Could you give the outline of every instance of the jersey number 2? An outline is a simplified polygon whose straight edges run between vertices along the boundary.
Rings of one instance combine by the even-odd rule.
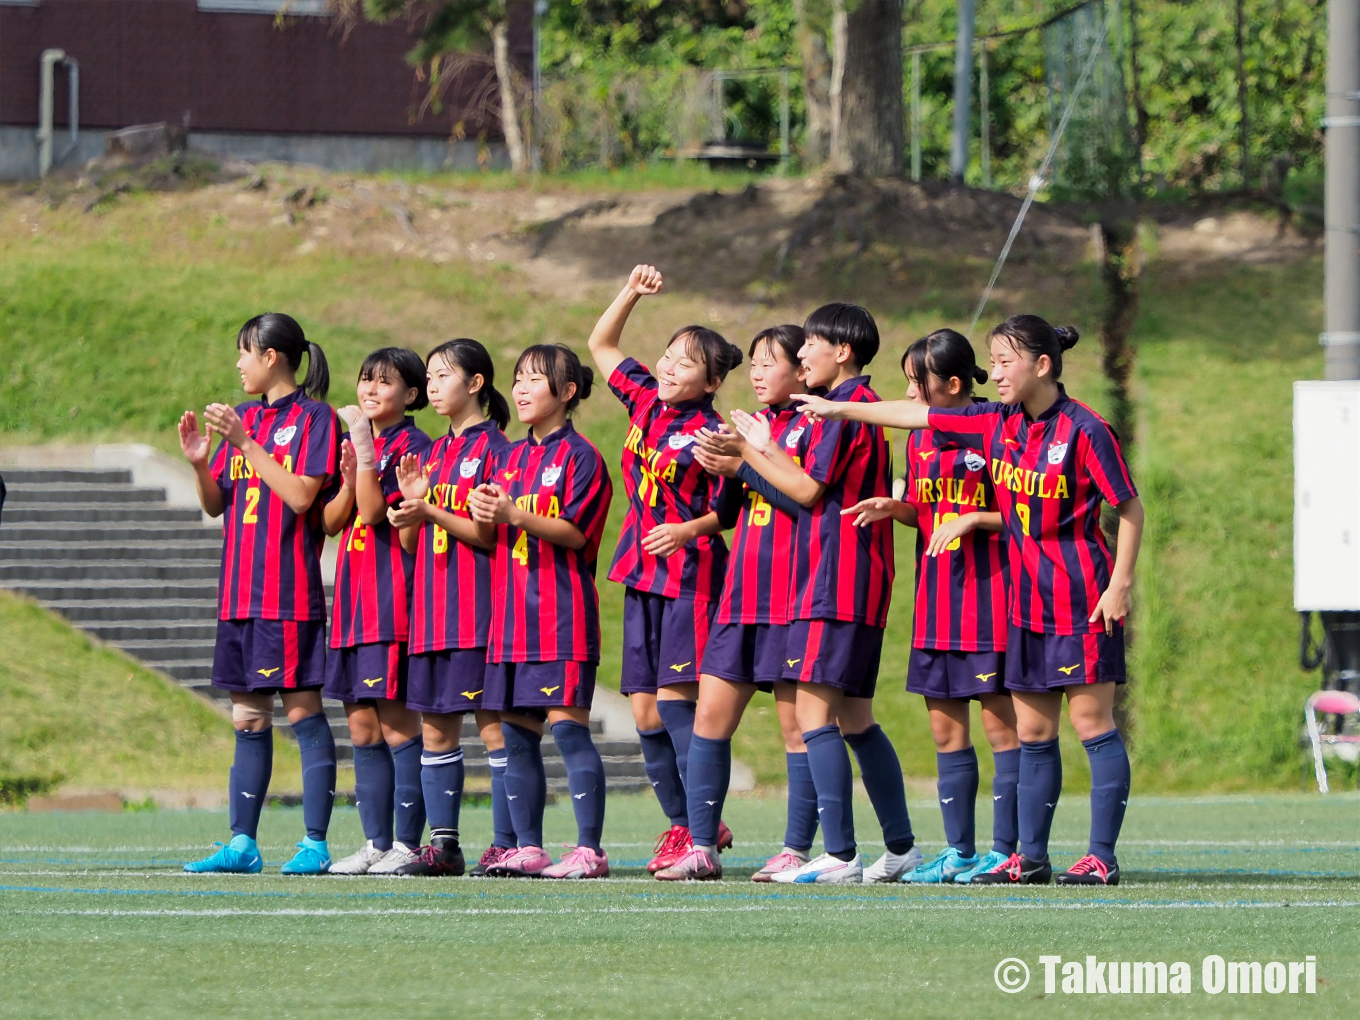
[[[257,508],[260,497],[260,490],[256,488],[248,488],[245,493],[246,503],[242,519],[242,523],[247,524],[253,524],[258,523]]]

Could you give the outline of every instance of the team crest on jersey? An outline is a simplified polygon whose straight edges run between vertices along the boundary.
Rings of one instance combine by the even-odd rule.
[[[986,465],[986,461],[984,457],[975,451],[968,451],[964,457],[964,461],[966,468],[970,471],[981,471]]]
[[[274,445],[285,446],[291,442],[297,431],[297,426],[291,425],[276,430],[273,436]]]
[[[790,431],[785,438],[785,446],[790,449],[795,448],[801,436],[805,430],[805,426],[801,426]]]
[[[554,486],[561,476],[562,470],[562,465],[551,465],[543,470],[541,476],[541,486]]]
[[[378,467],[379,474],[385,471],[390,461],[390,455],[385,454],[379,462]]]
[[[469,479],[474,477],[481,463],[481,458],[465,458],[461,463],[459,467],[459,473],[461,478]]]
[[[1068,442],[1050,444],[1048,451],[1047,457],[1049,465],[1057,465],[1062,463],[1068,448]]]
[[[681,450],[695,441],[696,436],[687,434],[676,434],[669,437],[668,443],[673,450]]]

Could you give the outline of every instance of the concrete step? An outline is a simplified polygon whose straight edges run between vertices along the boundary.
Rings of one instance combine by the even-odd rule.
[[[165,490],[158,488],[140,488],[125,484],[92,482],[88,483],[67,482],[23,483],[11,484],[7,482],[7,507],[12,504],[75,504],[154,503],[163,504],[166,498]]]
[[[155,668],[177,680],[194,680],[211,681],[213,661],[210,657],[197,659],[163,659],[155,662]]]
[[[93,580],[4,582],[5,586],[17,589],[40,601],[66,601],[79,600],[103,602],[111,607],[125,601],[158,599],[167,600],[217,600],[217,580],[198,581],[155,581]]]
[[[160,669],[164,663],[203,660],[211,662],[215,646],[213,637],[211,634],[206,640],[178,641],[168,639],[150,640],[122,640],[111,642],[125,652],[148,664]]]
[[[23,468],[15,467],[0,470],[8,486],[33,484],[69,483],[98,484],[120,484],[129,486],[133,483],[131,471],[120,469]]]
[[[211,563],[215,571],[220,562],[222,541],[220,536],[214,535],[201,540],[116,542],[101,541],[79,542],[68,541],[43,543],[34,541],[8,541],[8,529],[0,526],[0,562],[83,561],[107,561],[132,562],[173,560]]]
[[[55,527],[50,523],[36,522],[22,522],[12,519],[8,507],[4,512],[3,523],[0,533],[6,544],[33,543],[59,546],[67,542],[84,544],[94,539],[126,546],[134,543],[196,541],[211,538],[217,540],[219,551],[222,538],[221,523],[215,522],[210,526],[202,525],[200,516],[195,516],[196,523],[170,522],[108,522],[97,527],[76,525],[89,524],[85,521],[69,522]]]
[[[89,622],[83,624],[82,629],[100,639],[131,651],[133,645],[158,646],[163,642],[172,646],[192,641],[212,648],[216,633],[216,621],[197,623],[179,623],[149,620],[133,620],[113,623]]]
[[[41,560],[13,562],[0,558],[0,584],[17,586],[30,582],[53,582],[65,580],[142,580],[211,581],[215,586],[219,571],[218,560],[205,558],[196,561],[166,560],[98,560],[52,561]]]
[[[55,599],[44,602],[45,607],[59,613],[79,626],[89,622],[109,623],[114,622],[215,622],[218,609],[216,598],[204,599],[156,599],[143,597],[112,601],[107,599]]]
[[[174,507],[163,504],[116,504],[90,503],[19,505],[11,507],[7,503],[4,512],[5,523],[23,524],[30,523],[84,525],[126,522],[176,522],[180,523],[201,522],[200,510],[192,508]]]

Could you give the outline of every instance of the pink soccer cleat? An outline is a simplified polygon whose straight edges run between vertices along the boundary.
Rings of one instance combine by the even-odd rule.
[[[734,838],[732,832],[725,822],[719,819],[717,848],[719,852],[734,846]]]
[[[551,879],[595,879],[608,877],[610,871],[607,854],[595,851],[587,846],[570,847],[560,862],[544,869],[541,873],[541,877]]]
[[[692,846],[674,865],[657,871],[654,877],[663,881],[700,881],[722,879],[722,870],[720,862],[702,849]]]
[[[546,869],[552,865],[551,857],[540,847],[528,846],[518,848],[495,864],[487,868],[488,877],[541,877]]]
[[[785,848],[780,853],[769,859],[763,867],[752,876],[752,881],[763,883],[773,882],[773,876],[783,872],[796,870],[809,862],[808,856],[798,854]]]

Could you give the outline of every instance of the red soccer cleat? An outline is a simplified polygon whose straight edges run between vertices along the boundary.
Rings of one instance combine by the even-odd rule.
[[[733,847],[734,843],[734,838],[732,832],[725,822],[720,819],[718,828],[717,847],[719,852],[725,849]]]
[[[679,861],[689,850],[692,844],[689,827],[675,825],[658,837],[655,847],[655,855],[647,866],[647,870],[652,873],[670,867]]]

